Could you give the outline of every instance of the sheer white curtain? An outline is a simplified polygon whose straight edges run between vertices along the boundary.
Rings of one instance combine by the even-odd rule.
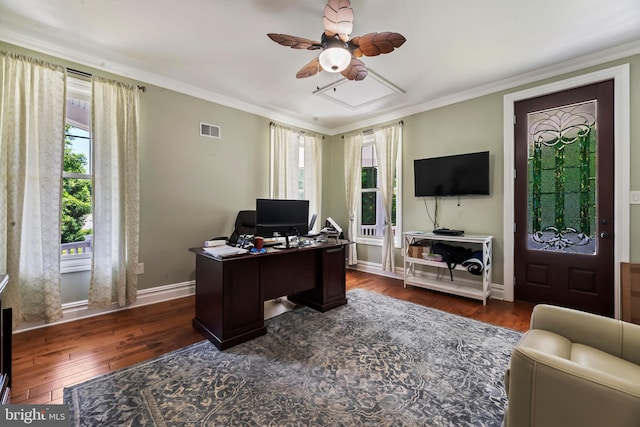
[[[5,305],[13,307],[14,327],[21,321],[55,321],[62,317],[60,278],[60,235],[61,189],[65,111],[66,71],[61,67],[13,53],[0,52],[3,75],[0,104],[0,268],[10,274]]]
[[[300,136],[299,132],[279,125],[271,124],[271,146],[270,197],[278,199],[299,199],[298,181]]]
[[[384,271],[389,271],[393,272],[395,269],[393,225],[391,217],[394,186],[394,181],[396,174],[397,157],[402,138],[402,124],[394,125],[374,130],[374,136],[376,153],[379,170],[380,181],[379,185],[384,207],[385,217],[385,221],[382,250],[382,267]]]
[[[90,307],[105,308],[110,307],[114,296],[120,306],[135,302],[137,290],[137,274],[139,235],[139,171],[138,150],[139,128],[139,88],[122,83],[95,77],[92,80],[92,130],[94,154],[93,262],[89,294],[89,303]]]
[[[348,239],[355,242],[358,232],[357,210],[358,208],[361,182],[362,156],[362,150],[363,136],[361,132],[357,134],[345,136],[344,155],[345,163],[344,167],[345,173],[345,187],[347,207],[349,217],[348,230]],[[357,264],[357,251],[355,243],[347,245],[347,260],[349,265]]]
[[[309,200],[309,207],[310,215],[316,213],[318,218],[322,218],[321,212],[322,194],[322,136],[310,135],[304,134],[304,198]],[[314,227],[317,231],[320,228],[321,220],[317,220]]]
[[[270,197],[278,199],[302,199],[309,200],[309,209],[310,215],[316,213],[321,219],[322,189],[322,137],[292,129],[272,123],[270,133],[271,144],[270,175]],[[300,193],[300,169],[302,165],[304,172],[303,191]],[[303,148],[301,164],[301,144]],[[317,221],[315,228],[322,222]]]

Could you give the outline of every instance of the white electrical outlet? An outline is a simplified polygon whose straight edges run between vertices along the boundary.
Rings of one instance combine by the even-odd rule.
[[[144,263],[138,263],[137,266],[136,271],[135,273],[139,275],[142,274],[144,274]]]
[[[640,191],[631,191],[630,194],[630,204],[640,204]]]

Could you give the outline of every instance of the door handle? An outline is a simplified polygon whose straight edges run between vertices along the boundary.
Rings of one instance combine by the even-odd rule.
[[[601,232],[600,235],[601,238],[606,239],[610,237],[610,233],[606,232]]]

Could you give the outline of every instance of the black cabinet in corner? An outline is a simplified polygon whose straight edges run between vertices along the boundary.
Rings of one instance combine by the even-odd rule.
[[[6,308],[0,311],[0,404],[10,404],[11,371],[12,355],[12,308]],[[0,275],[0,298],[8,282],[8,275]],[[0,299],[0,307],[1,305],[1,297]]]

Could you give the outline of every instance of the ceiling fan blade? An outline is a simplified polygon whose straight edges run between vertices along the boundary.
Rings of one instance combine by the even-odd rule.
[[[304,38],[283,34],[270,33],[267,34],[270,39],[279,44],[284,46],[288,46],[294,49],[300,49],[314,50],[322,48],[320,42],[314,41]]]
[[[325,29],[325,34],[328,38],[337,35],[343,42],[347,42],[353,29],[353,23],[354,15],[349,0],[329,0],[324,10],[323,24]]]
[[[353,80],[357,81],[362,80],[369,74],[363,62],[356,58],[352,57],[351,63],[346,69],[341,72],[342,75],[349,80]]]
[[[303,78],[310,77],[318,73],[318,71],[322,71],[322,68],[319,63],[319,59],[315,58],[299,70],[296,75],[296,78]]]
[[[349,43],[353,50],[355,56],[376,56],[382,54],[389,53],[398,48],[406,41],[405,37],[398,33],[390,32],[383,32],[381,33],[370,33],[363,36],[353,38]]]

